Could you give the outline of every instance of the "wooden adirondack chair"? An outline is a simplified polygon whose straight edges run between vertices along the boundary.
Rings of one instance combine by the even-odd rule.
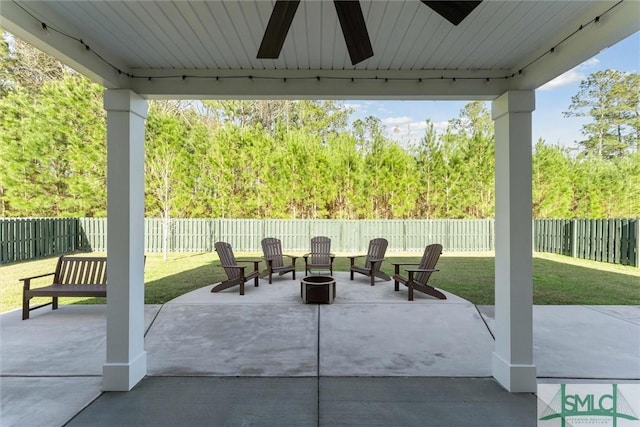
[[[254,286],[258,288],[259,266],[259,260],[241,261],[236,261],[230,244],[225,242],[216,242],[214,246],[228,279],[218,284],[212,288],[211,292],[218,292],[234,286],[239,285],[239,294],[244,296],[245,286],[245,282],[254,279]],[[247,266],[237,264],[239,262],[253,263],[254,270],[250,274],[245,274],[245,269]]]
[[[383,238],[377,238],[370,241],[367,255],[349,256],[350,262],[350,279],[354,280],[354,272],[356,272],[370,277],[371,286],[374,286],[376,276],[386,281],[390,281],[391,279],[388,275],[380,270],[381,265],[384,260],[384,258],[388,244],[387,240]],[[355,258],[365,257],[365,262],[363,267],[355,266]]]
[[[272,276],[275,271],[282,275],[292,271],[293,277],[295,281],[295,264],[297,257],[289,255],[283,255],[282,251],[281,242],[278,238],[264,238],[261,242],[264,258],[268,268],[261,273],[261,277],[268,275],[269,277],[269,284],[272,284]],[[285,256],[291,259],[291,264],[284,264],[284,257]]]
[[[305,274],[306,276],[311,269],[325,270],[329,269],[331,277],[333,273],[332,266],[335,255],[330,253],[331,239],[323,236],[316,236],[311,239],[311,251],[303,256],[305,263]]]
[[[394,290],[399,292],[399,282],[408,287],[408,301],[414,301],[414,290],[425,293],[439,299],[446,299],[445,295],[433,287],[427,284],[431,274],[440,270],[434,269],[442,252],[442,244],[431,244],[426,247],[422,258],[419,264],[411,263],[392,263],[395,268],[395,273],[393,277],[394,281]],[[400,276],[400,266],[405,266],[407,265],[416,265],[419,267],[412,269],[404,269],[408,272],[408,277]]]

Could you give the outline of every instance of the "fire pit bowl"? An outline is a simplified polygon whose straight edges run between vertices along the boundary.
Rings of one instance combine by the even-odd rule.
[[[334,278],[330,276],[307,276],[301,279],[301,296],[303,303],[322,303],[331,304],[335,298],[336,292],[336,284]]]

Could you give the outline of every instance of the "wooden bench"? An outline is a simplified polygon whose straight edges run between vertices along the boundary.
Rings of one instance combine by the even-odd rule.
[[[53,310],[58,309],[58,297],[106,297],[107,269],[107,257],[59,256],[55,272],[19,279],[24,282],[22,319],[27,320],[31,311],[51,304]],[[53,275],[52,285],[31,289],[31,280]],[[51,302],[30,307],[29,302],[32,297],[53,297]]]

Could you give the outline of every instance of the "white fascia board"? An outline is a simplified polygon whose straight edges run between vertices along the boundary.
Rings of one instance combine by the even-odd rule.
[[[172,70],[169,75],[166,70],[134,70],[134,75],[143,77],[132,79],[130,88],[134,91],[150,99],[166,98],[199,99],[395,99],[418,100],[492,100],[507,90],[508,82],[503,71],[412,71],[322,70]]]
[[[39,21],[28,14],[12,1],[2,1],[0,7],[0,27],[43,52],[48,54],[96,82],[107,88],[128,88],[129,80],[126,76],[118,73],[115,69],[86,48],[79,42],[52,30],[43,30],[41,22],[45,22],[51,27],[63,29],[68,34],[76,34],[69,23],[61,24],[55,20],[53,12],[46,14],[45,6],[42,1],[38,3],[38,14],[31,10],[34,15],[44,14],[48,16],[47,20]],[[93,48],[99,45],[95,41],[88,38],[83,38],[86,44]],[[107,59],[112,64],[117,64],[117,60]],[[126,68],[116,65],[120,70],[127,72]],[[94,49],[104,56],[103,50]],[[24,7],[29,8],[29,3],[25,2]]]
[[[510,90],[523,90],[536,89],[587,60],[606,48],[615,44],[640,30],[640,1],[634,0],[626,0],[616,5],[614,2],[598,2],[597,7],[591,8],[589,14],[583,14],[580,18],[575,20],[573,25],[567,26],[566,32],[558,36],[554,43],[547,46],[543,46],[511,71],[517,74],[519,70],[524,69],[522,73],[510,80]],[[597,16],[615,5],[612,9],[600,17],[599,22],[587,24]],[[562,40],[585,24],[584,28],[560,44]],[[550,49],[559,43],[551,54]],[[535,59],[542,56],[539,60]]]

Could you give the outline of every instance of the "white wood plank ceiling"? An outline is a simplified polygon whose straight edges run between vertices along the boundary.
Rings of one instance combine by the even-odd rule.
[[[561,28],[574,29],[569,26],[588,9],[598,12],[597,3],[580,1],[485,1],[458,26],[454,26],[418,0],[360,1],[374,51],[374,57],[352,67],[332,1],[304,0],[299,7],[279,58],[275,60],[255,58],[275,1],[67,1],[23,2],[25,8],[39,14],[47,13],[37,18],[77,37],[92,41],[92,47],[104,56],[116,59],[129,69],[195,69],[240,70],[258,69],[331,70],[349,69],[384,70],[510,70],[530,52],[541,46],[551,46],[554,41],[549,38]]]
[[[353,67],[332,0],[301,0],[278,59],[257,59],[257,52],[276,0],[221,0],[199,1],[175,0],[51,0],[45,1],[1,0],[0,25],[108,87],[130,88],[144,94],[162,96],[242,96],[249,97],[294,96],[317,97],[377,96],[426,98],[471,97],[491,98],[507,90],[534,89],[582,62],[599,51],[640,29],[640,2],[635,0],[614,1],[606,0],[517,1],[485,0],[456,27],[419,0],[360,0],[374,55]],[[217,79],[226,79],[224,85],[212,86],[206,79]],[[202,80],[199,84],[179,81],[181,76]],[[391,83],[385,87],[374,81],[378,76]],[[257,76],[250,87],[244,79]],[[428,82],[417,89],[415,81]],[[315,76],[322,76],[326,80],[315,82]],[[449,84],[458,78],[455,90]],[[360,78],[358,86],[348,84]],[[549,50],[560,45],[551,56]],[[49,31],[41,29],[44,22]],[[434,81],[442,77],[441,85]]]

